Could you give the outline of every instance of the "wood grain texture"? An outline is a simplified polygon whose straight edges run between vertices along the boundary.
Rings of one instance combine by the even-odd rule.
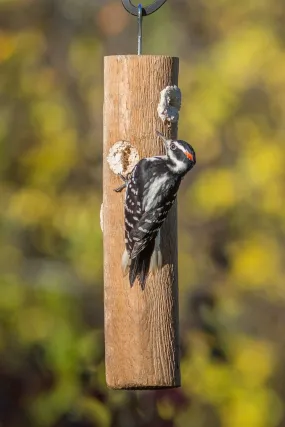
[[[177,231],[176,215],[177,207],[174,205],[162,229],[162,246],[163,268],[160,272],[148,277],[145,290],[141,290],[137,281],[131,289],[127,276],[123,277],[121,269],[121,258],[124,248],[124,200],[125,192],[116,193],[112,190],[121,185],[121,181],[110,169],[106,160],[110,147],[120,140],[130,141],[138,150],[140,158],[164,154],[163,144],[155,135],[156,128],[166,135],[169,131],[175,139],[178,128],[172,126],[171,132],[164,126],[158,116],[157,109],[161,90],[169,85],[178,84],[178,58],[159,56],[112,56],[104,59],[104,133],[103,166],[104,264],[105,344],[106,379],[108,387],[118,389],[143,389],[176,387],[180,386],[178,317]]]

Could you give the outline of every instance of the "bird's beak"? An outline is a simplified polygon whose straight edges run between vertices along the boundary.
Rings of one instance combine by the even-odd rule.
[[[167,140],[161,132],[157,131],[156,130],[157,135],[163,140],[165,147],[166,150],[167,148]]]

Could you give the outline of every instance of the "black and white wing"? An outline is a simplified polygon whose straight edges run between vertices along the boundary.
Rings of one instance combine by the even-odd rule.
[[[162,159],[158,157],[147,159],[142,159],[136,166],[132,173],[127,186],[125,206],[125,231],[126,251],[122,260],[123,270],[126,272],[129,266],[130,282],[132,286],[137,276],[142,286],[144,285],[149,269],[155,245],[155,238],[167,215],[175,200],[180,183],[180,178],[174,179],[163,167],[163,163]]]
[[[131,236],[132,231],[141,218],[142,214],[142,210],[141,193],[138,178],[139,177],[140,161],[133,170],[129,179],[126,191],[125,200],[125,239],[126,249],[129,255],[131,254],[133,247],[134,242]]]
[[[150,196],[151,200],[145,201],[139,221],[135,225],[130,232],[130,236],[132,243],[132,250],[130,253],[131,258],[133,259],[146,248],[149,243],[156,238],[157,234],[166,218],[176,198],[176,194],[180,184],[180,181],[167,182],[164,186],[162,182],[159,194],[155,194],[154,197]]]

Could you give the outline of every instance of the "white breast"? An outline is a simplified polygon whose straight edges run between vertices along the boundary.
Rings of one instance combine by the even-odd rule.
[[[167,179],[166,173],[160,177],[155,179],[151,182],[147,186],[144,191],[143,196],[143,208],[146,212],[147,211],[151,210],[160,200],[164,190],[164,185]]]

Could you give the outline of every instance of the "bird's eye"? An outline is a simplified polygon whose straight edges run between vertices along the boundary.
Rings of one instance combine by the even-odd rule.
[[[175,150],[176,148],[176,146],[173,142],[170,146],[171,151],[172,150]]]

